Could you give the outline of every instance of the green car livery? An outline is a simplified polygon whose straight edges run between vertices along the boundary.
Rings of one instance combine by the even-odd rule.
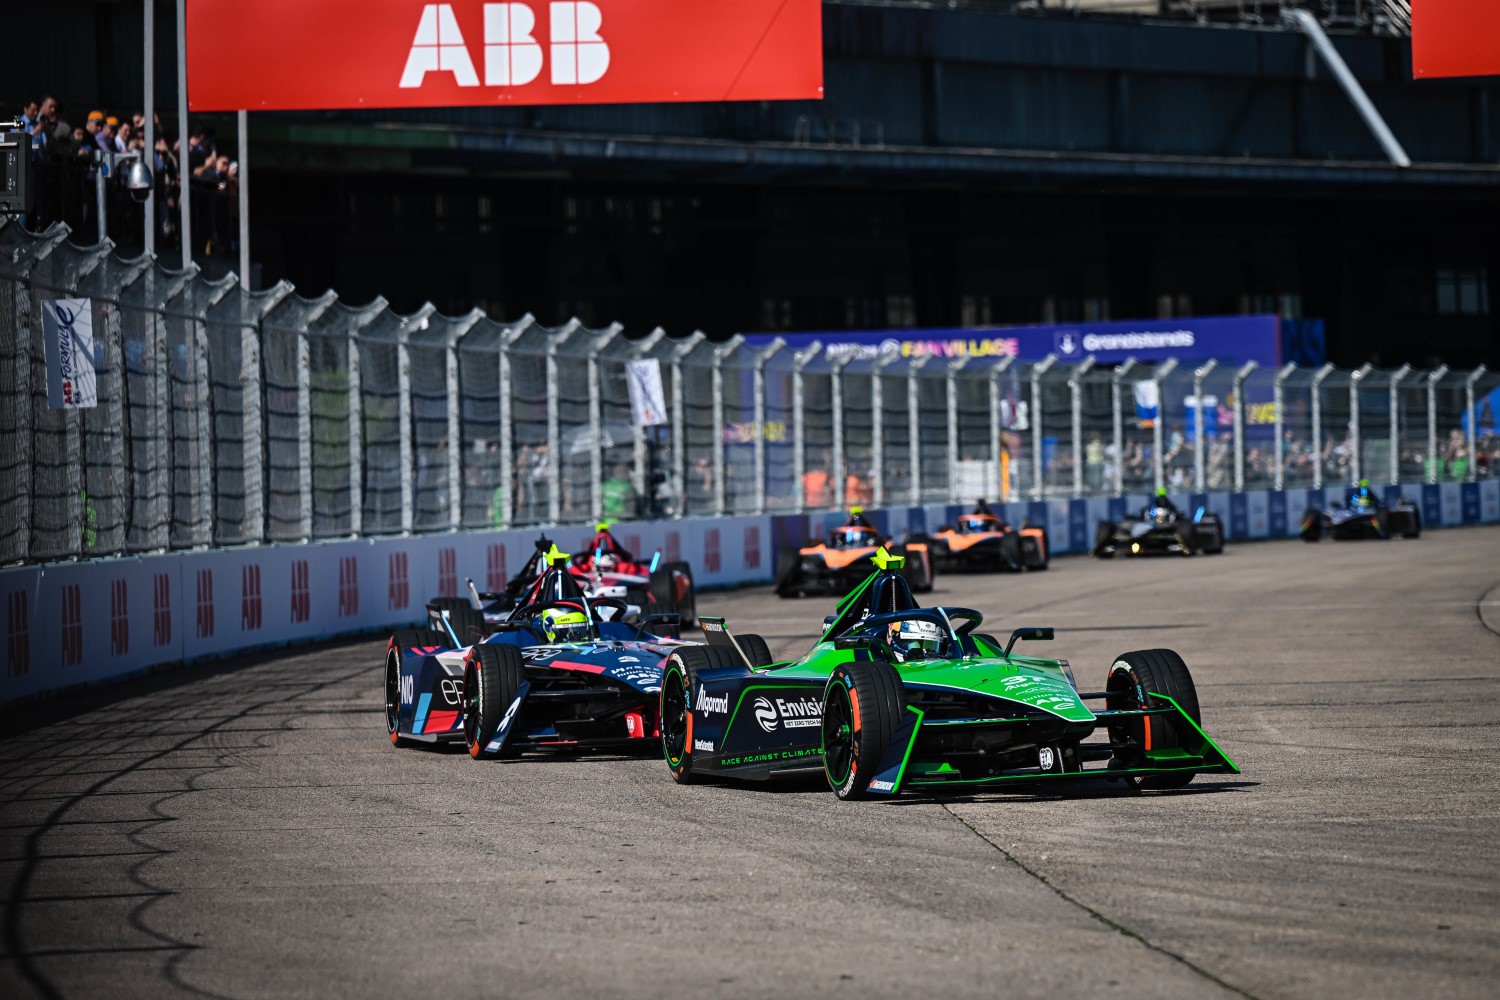
[[[668,768],[680,784],[710,777],[760,779],[822,770],[838,798],[855,799],[925,788],[958,789],[1062,779],[1109,778],[1146,788],[1180,788],[1200,772],[1238,773],[1238,768],[1200,728],[1197,696],[1187,667],[1173,650],[1138,650],[1115,658],[1102,691],[1079,691],[1067,661],[1014,654],[1017,641],[1052,639],[1051,628],[1017,628],[1005,643],[980,630],[982,614],[962,607],[919,607],[899,570],[900,560],[880,552],[874,572],[841,602],[813,648],[797,660],[775,664],[761,636],[733,634],[722,619],[701,618],[710,645],[675,649],[665,664],[661,693],[661,731]]]

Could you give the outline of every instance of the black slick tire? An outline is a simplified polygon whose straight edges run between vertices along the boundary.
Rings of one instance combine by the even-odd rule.
[[[485,756],[503,758],[519,756],[519,751],[507,746],[496,752],[485,752],[484,747],[491,741],[517,696],[520,686],[524,681],[524,661],[518,647],[509,644],[492,643],[473,646],[466,657],[462,701],[462,725],[465,744],[471,757],[478,759]]]
[[[900,676],[894,667],[882,661],[857,661],[836,667],[825,688],[822,733],[824,771],[831,788],[841,801],[869,798],[868,786],[884,750],[895,736],[904,706],[904,690]]]
[[[1322,520],[1321,513],[1314,509],[1309,509],[1304,514],[1301,521],[1300,536],[1305,542],[1316,542],[1320,540],[1322,535]]]
[[[748,633],[735,636],[735,640],[744,654],[749,660],[752,668],[760,668],[770,666],[774,661],[767,642],[763,637],[757,634]]]
[[[702,780],[702,774],[694,769],[692,697],[702,671],[739,666],[732,649],[713,646],[688,646],[674,649],[666,661],[660,696],[660,724],[663,746],[663,755],[673,779],[679,784],[693,784]]]
[[[406,629],[394,631],[388,641],[386,655],[385,681],[386,717],[389,739],[393,746],[402,747],[413,745],[413,741],[403,738],[399,732],[400,694],[400,668],[404,649],[432,645],[432,633],[427,630]]]
[[[1122,709],[1167,707],[1164,702],[1152,702],[1151,693],[1162,694],[1176,702],[1195,724],[1201,724],[1201,713],[1195,687],[1186,664],[1174,650],[1153,649],[1126,653],[1117,657],[1111,667],[1106,686],[1108,709]],[[1112,766],[1135,767],[1143,760],[1145,751],[1177,748],[1187,743],[1179,721],[1166,714],[1126,720],[1109,728],[1111,743],[1131,744],[1133,749],[1118,752],[1111,762]],[[1141,789],[1163,789],[1180,788],[1191,782],[1193,775],[1189,773],[1139,777],[1134,783]]]
[[[475,610],[466,598],[438,597],[429,602],[431,606],[447,613],[449,622],[462,645],[472,645],[482,639],[487,633],[483,613]]]
[[[1094,556],[1101,558],[1108,558],[1114,554],[1110,543],[1115,531],[1115,525],[1108,522],[1100,522],[1097,527],[1093,547],[1091,551]]]
[[[1025,561],[1021,537],[1018,532],[1011,532],[1001,537],[998,548],[998,559],[996,567],[997,571],[1014,572],[1021,572],[1025,567]]]
[[[790,547],[779,548],[776,560],[774,581],[778,597],[789,598],[797,596],[795,586],[800,563],[800,550]]]
[[[696,607],[694,587],[690,566],[686,562],[677,561],[664,564],[649,576],[649,589],[653,602],[653,612],[678,613],[682,627],[691,627],[696,621]]]

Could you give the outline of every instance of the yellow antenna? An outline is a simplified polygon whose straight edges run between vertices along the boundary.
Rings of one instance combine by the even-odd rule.
[[[850,509],[851,516],[858,516],[862,515],[863,511],[862,506],[852,506]]]
[[[550,550],[545,555],[546,562],[549,567],[566,565],[568,561],[571,557],[569,553],[561,552],[554,541]]]
[[[893,555],[882,545],[870,559],[880,571],[903,568],[906,557]]]
[[[606,520],[599,522],[596,526],[596,531],[601,532],[607,532],[612,525],[612,522]]]

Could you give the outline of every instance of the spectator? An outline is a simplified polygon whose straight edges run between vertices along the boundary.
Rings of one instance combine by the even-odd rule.
[[[826,450],[821,455],[821,463],[805,470],[803,477],[804,507],[812,509],[819,509],[832,506],[833,498],[830,475],[831,457]]]
[[[85,127],[93,147],[106,152],[112,150],[112,140],[107,130],[106,117],[102,111],[96,110],[90,112],[87,118]]]

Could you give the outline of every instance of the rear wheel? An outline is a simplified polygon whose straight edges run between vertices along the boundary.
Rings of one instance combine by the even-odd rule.
[[[869,783],[885,749],[895,736],[904,706],[904,690],[899,673],[889,664],[879,661],[858,661],[841,665],[834,670],[825,688],[822,734],[823,755],[825,775],[836,796],[844,801],[869,797]]]
[[[702,671],[737,666],[733,651],[724,647],[706,646],[691,646],[676,648],[667,659],[660,696],[660,727],[663,743],[663,753],[673,778],[678,784],[692,784],[701,780],[702,775],[694,769],[692,696]]]
[[[928,550],[924,548],[914,550],[908,547],[892,553],[903,555],[905,560],[902,570],[902,574],[913,592],[922,593],[930,592],[933,588],[934,580],[934,573]]]
[[[1011,532],[1002,536],[998,548],[999,554],[996,569],[1001,571],[1018,572],[1023,570],[1025,566],[1021,536],[1016,532]]]
[[[1107,522],[1100,522],[1097,528],[1092,553],[1095,557],[1106,558],[1113,555],[1111,543],[1115,530],[1115,525]]]
[[[1172,699],[1197,725],[1202,721],[1195,687],[1186,664],[1176,652],[1167,648],[1122,653],[1111,667],[1106,687],[1108,709],[1124,709],[1168,707],[1165,702],[1152,700],[1152,692]],[[1126,746],[1116,751],[1110,766],[1129,768],[1143,765],[1146,751],[1171,749],[1194,743],[1182,731],[1183,723],[1169,714],[1125,720],[1109,727],[1111,743]],[[1193,773],[1141,777],[1135,780],[1136,786],[1146,789],[1165,789],[1183,787],[1192,781]]]
[[[778,596],[785,598],[796,596],[795,583],[800,561],[800,550],[790,547],[785,547],[778,550],[774,579]]]
[[[473,646],[466,657],[462,703],[464,741],[472,758],[478,759],[483,756],[502,757],[518,757],[520,752],[507,745],[496,751],[487,751],[486,747],[502,727],[514,721],[512,716],[520,710],[516,702],[520,686],[524,681],[524,661],[518,647],[508,644],[492,643]]]
[[[757,634],[745,634],[735,636],[735,640],[749,661],[752,668],[760,668],[770,666],[774,661],[768,645],[764,638]]]
[[[1421,517],[1421,512],[1419,507],[1413,507],[1409,513],[1408,525],[1401,533],[1402,538],[1414,539],[1420,537],[1422,528]]]
[[[401,666],[404,649],[431,646],[431,632],[426,630],[397,630],[391,636],[388,642],[386,657],[385,688],[386,718],[389,739],[392,744],[399,747],[412,745],[412,741],[404,739],[399,732],[401,701]]]
[[[449,622],[461,645],[472,645],[482,639],[487,633],[483,613],[474,609],[468,599],[448,597],[437,597],[428,602],[431,606],[447,613]]]
[[[1304,513],[1301,523],[1300,534],[1303,540],[1309,542],[1316,542],[1320,540],[1322,533],[1322,519],[1320,511],[1309,509]]]
[[[1224,536],[1222,523],[1217,515],[1208,515],[1194,526],[1194,544],[1197,550],[1205,554],[1222,554],[1224,547]]]

